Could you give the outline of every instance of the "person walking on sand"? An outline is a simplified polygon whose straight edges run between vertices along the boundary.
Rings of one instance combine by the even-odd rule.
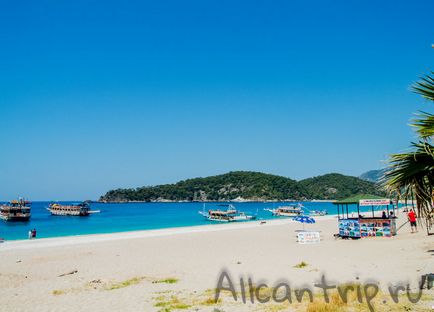
[[[417,231],[417,224],[416,219],[417,217],[413,209],[412,208],[408,214],[408,219],[410,223],[411,227],[411,233],[414,233],[414,229],[416,233]]]

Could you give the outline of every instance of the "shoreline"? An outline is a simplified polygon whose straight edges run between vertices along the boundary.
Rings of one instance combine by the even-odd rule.
[[[8,240],[0,244],[0,253],[7,250],[26,249],[43,248],[65,246],[79,245],[98,242],[103,242],[132,239],[171,236],[183,234],[200,233],[215,232],[233,230],[247,229],[259,227],[265,227],[299,223],[289,218],[282,219],[260,220],[245,222],[189,226],[175,227],[159,229],[141,230],[109,233],[89,234],[39,238],[32,240],[26,239],[12,240]],[[316,218],[317,222],[327,221],[336,219],[337,215],[328,215]],[[261,224],[262,221],[266,223]]]
[[[29,240],[28,238],[10,239],[4,239],[0,244],[0,251],[12,248],[12,246],[22,246],[28,245],[37,247],[40,243],[35,242],[52,242],[49,244],[57,246],[61,243],[52,243],[56,241],[60,242],[64,241],[65,245],[70,245],[91,242],[107,241],[134,238],[140,238],[166,236],[189,233],[204,232],[215,232],[224,230],[250,228],[257,226],[262,222],[266,222],[261,226],[272,225],[276,225],[289,224],[294,222],[292,218],[286,217],[281,218],[257,219],[254,221],[244,221],[224,223],[212,222],[207,224],[185,225],[160,228],[138,229],[109,232],[89,233],[40,237],[34,240]],[[324,216],[314,216],[316,222],[337,219],[337,213],[331,213]],[[400,212],[405,207],[401,207],[396,211]],[[76,242],[71,242],[71,240],[76,240]]]
[[[317,202],[332,203],[338,200],[331,200],[326,199],[322,200],[320,199],[298,200],[294,199],[276,200],[251,200],[245,199],[247,200],[219,200],[211,201],[213,200],[199,201],[194,201],[182,200],[178,201],[170,200],[165,200],[143,201],[102,201],[98,200],[96,201],[92,201],[92,203],[109,204],[118,204],[139,203],[204,203],[202,204],[211,203],[284,203],[305,202],[309,202],[313,203]]]

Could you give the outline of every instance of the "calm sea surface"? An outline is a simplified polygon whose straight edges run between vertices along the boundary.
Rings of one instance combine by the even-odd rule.
[[[0,237],[10,240],[26,239],[30,229],[36,228],[38,238],[101,233],[108,233],[141,230],[158,229],[176,227],[205,225],[214,223],[204,219],[198,212],[203,209],[203,203],[143,203],[109,204],[97,203],[91,204],[92,210],[101,210],[101,213],[91,215],[87,217],[76,217],[52,216],[46,209],[50,202],[33,202],[31,220],[27,222],[7,222],[0,220]],[[249,214],[257,214],[259,219],[274,219],[270,212],[264,210],[264,208],[275,208],[285,203],[234,203],[236,208]],[[311,210],[326,210],[331,214],[336,214],[336,208],[332,203],[322,202],[301,202],[305,207]],[[217,208],[217,203],[206,204],[206,209]]]

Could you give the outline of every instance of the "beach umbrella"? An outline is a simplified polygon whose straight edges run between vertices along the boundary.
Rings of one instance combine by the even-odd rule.
[[[307,216],[296,216],[298,217],[294,217],[293,220],[298,222],[303,223],[303,231],[304,229],[304,224],[308,223],[311,224],[312,224],[316,222],[315,219],[312,218]]]

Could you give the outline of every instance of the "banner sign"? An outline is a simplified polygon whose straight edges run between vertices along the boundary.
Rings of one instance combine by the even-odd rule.
[[[359,201],[359,205],[362,206],[385,206],[390,205],[390,199],[363,199]]]
[[[298,240],[298,243],[302,244],[319,243],[320,241],[320,233],[317,231],[305,231],[301,232],[298,232],[297,236]]]

